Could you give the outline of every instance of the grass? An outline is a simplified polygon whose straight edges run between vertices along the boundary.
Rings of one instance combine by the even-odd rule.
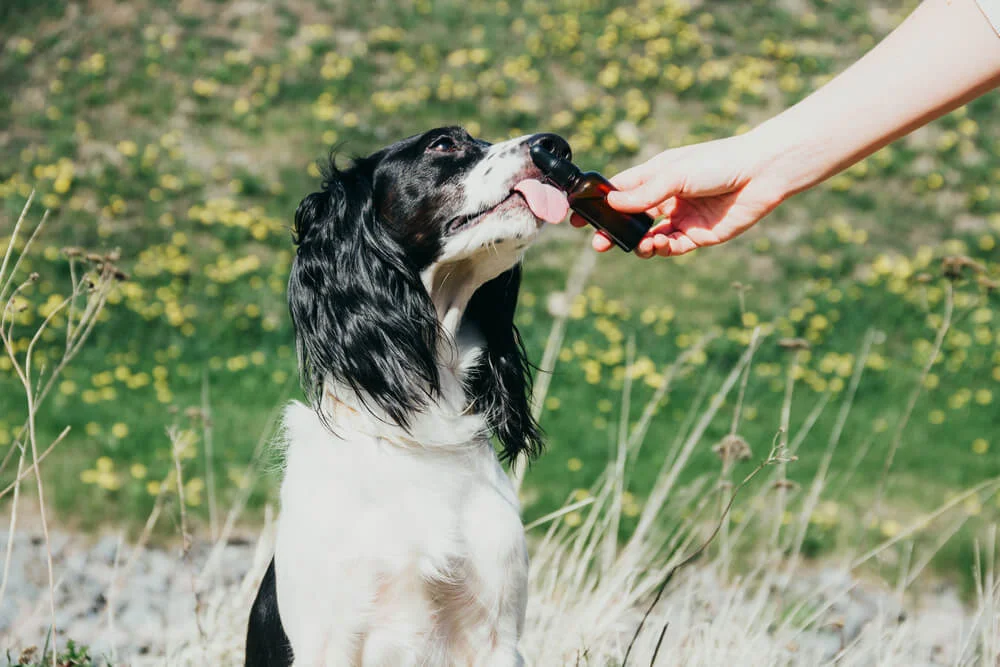
[[[580,164],[610,173],[667,147],[739,132],[807,93],[861,54],[913,5],[882,13],[863,3],[714,3],[710,11],[674,2],[619,7],[610,1],[385,3],[374,13],[349,3],[293,3],[247,15],[226,4],[139,1],[79,15],[57,5],[17,3],[4,13],[0,68],[0,141],[0,220],[15,220],[33,187],[50,215],[46,234],[22,265],[45,276],[22,293],[32,306],[20,316],[16,345],[70,289],[71,274],[59,248],[75,245],[104,253],[117,248],[130,279],[115,287],[90,344],[64,372],[38,419],[40,439],[51,442],[66,425],[71,430],[43,469],[51,514],[68,524],[125,523],[138,535],[179,458],[186,463],[184,498],[192,525],[213,526],[209,504],[225,505],[249,491],[249,519],[274,496],[275,477],[250,481],[244,472],[274,406],[298,392],[283,290],[292,252],[288,228],[296,202],[318,184],[316,163],[332,144],[360,154],[427,127],[456,122],[491,140],[538,130],[556,130],[570,139]],[[759,327],[762,336],[743,383],[739,434],[756,452],[766,449],[783,423],[799,458],[787,478],[806,487],[821,469],[830,442],[831,522],[808,522],[801,547],[809,554],[838,551],[862,528],[886,536],[964,489],[999,475],[996,405],[1000,384],[995,245],[1000,231],[997,95],[992,93],[785,205],[745,238],[690,258],[642,263],[618,254],[599,257],[576,298],[564,299],[567,270],[577,262],[582,233],[556,227],[529,255],[519,320],[532,359],[541,359],[554,320],[566,324],[545,400],[538,405],[550,448],[526,475],[522,492],[528,522],[550,513],[600,480],[623,428],[629,429],[678,357],[709,334],[714,339],[674,371],[668,395],[649,421],[643,445],[629,451],[617,533],[627,539],[652,497],[668,447],[708,403]],[[973,534],[999,517],[996,496],[963,505],[964,526],[933,562],[971,584]],[[710,420],[677,473],[684,484],[719,476],[719,462],[710,447],[732,431],[733,414]],[[27,413],[9,362],[0,358],[0,447],[10,447]],[[67,318],[56,318],[34,355],[38,364],[55,364]],[[985,268],[952,284],[939,270],[944,256],[969,256]],[[932,362],[949,288],[954,290],[954,315]],[[838,411],[855,371],[864,374],[846,414]],[[811,348],[795,354],[777,345],[778,338],[804,338]],[[622,390],[631,382],[631,408],[622,413]],[[804,492],[789,491],[788,504],[796,512]],[[178,452],[166,428],[187,444]]]
[[[755,325],[737,358],[724,363],[718,376],[701,374],[701,391],[654,475],[647,498],[641,505],[630,490],[659,409],[683,389],[676,383],[712,347],[712,333],[693,343],[663,370],[652,393],[641,391],[638,372],[623,374],[618,404],[622,415],[602,471],[590,488],[575,490],[556,510],[527,524],[532,559],[530,603],[522,649],[530,665],[730,664],[790,665],[910,663],[940,654],[955,665],[989,664],[999,656],[1000,616],[996,523],[974,528],[971,606],[966,616],[951,619],[947,638],[927,632],[941,619],[922,617],[916,602],[930,580],[929,565],[977,511],[1000,490],[1000,474],[957,492],[948,502],[891,528],[882,506],[885,484],[879,484],[871,512],[863,523],[840,522],[830,463],[860,392],[876,336],[866,336],[843,394],[825,398],[792,430],[796,389],[810,345],[803,339],[781,338],[775,345],[790,357],[770,450],[749,473],[740,468],[755,457],[742,433],[751,374],[773,332]],[[265,520],[251,570],[238,585],[224,586],[215,575],[221,554],[267,466],[262,453],[271,427],[265,428],[244,468],[241,494],[221,507],[209,502],[209,528],[195,535],[189,520],[192,471],[199,463],[188,454],[199,437],[209,458],[214,444],[213,411],[206,392],[200,408],[190,408],[167,429],[172,466],[158,483],[154,504],[128,558],[114,564],[103,597],[112,611],[128,591],[129,576],[155,531],[171,517],[181,548],[175,566],[191,578],[191,609],[166,620],[170,638],[142,658],[152,663],[240,665],[246,613],[272,548],[273,525]],[[27,222],[30,202],[19,217],[0,265],[0,337],[30,408],[13,453],[19,453],[10,512],[9,533],[18,527],[20,480],[34,476],[46,542],[45,476],[38,474],[45,455],[64,440],[65,430],[45,449],[39,447],[36,423],[49,390],[98,327],[112,285],[127,278],[114,264],[118,255],[93,255],[71,248],[64,252],[74,270],[72,295],[51,308],[19,354],[11,331],[31,303],[20,294],[45,278],[35,272],[20,280],[25,259],[48,221]],[[903,417],[895,427],[882,481],[892,480],[891,461],[952,325],[955,294],[983,269],[968,259],[950,258],[943,265],[945,311],[922,373],[915,377]],[[92,658],[88,650],[62,638],[56,622],[55,589],[60,586],[48,547],[49,631],[42,649],[21,649],[18,665],[110,665],[136,658],[130,645],[111,645],[110,658]],[[806,492],[789,481],[803,444],[816,435],[819,414],[829,404],[838,408],[821,463]],[[861,576],[873,577],[894,591],[865,622],[848,624],[849,602]],[[59,315],[66,317],[64,353],[55,367],[32,371],[33,347]],[[836,550],[835,581],[815,586],[809,560],[816,545],[846,535]],[[719,459],[714,476],[691,475],[697,449],[721,420],[729,430],[711,450]],[[560,309],[547,337],[548,350],[560,350],[573,307]],[[208,558],[197,565],[188,556],[194,539],[213,545]],[[594,256],[583,255],[569,281],[582,280],[594,269]],[[625,343],[625,368],[639,367],[635,336]],[[8,539],[0,595],[2,605],[15,541]],[[536,406],[549,405],[551,385],[537,386]],[[95,466],[95,475],[114,475],[114,462]],[[100,614],[110,632],[115,626],[114,611]],[[897,611],[912,605],[917,610],[911,619]],[[543,365],[553,365],[560,355],[545,354]],[[838,471],[844,476],[856,473],[856,466]],[[208,498],[216,497],[209,477]]]
[[[934,657],[956,665],[992,664],[1000,654],[998,558],[996,524],[975,530],[972,602],[966,616],[950,618],[947,637],[939,630],[940,619],[919,608],[920,593],[933,578],[927,568],[946,540],[959,541],[954,528],[969,521],[969,503],[982,504],[1000,490],[1000,475],[958,492],[951,500],[886,532],[885,523],[847,525],[837,520],[838,494],[830,469],[821,465],[805,492],[786,483],[802,462],[796,455],[818,427],[814,409],[797,432],[788,427],[802,416],[792,409],[798,383],[794,370],[786,375],[780,415],[768,453],[754,455],[741,437],[749,380],[769,334],[756,326],[738,357],[722,367],[718,377],[704,376],[702,396],[664,452],[665,461],[654,474],[647,500],[640,508],[629,489],[657,412],[683,389],[672,383],[712,341],[701,339],[667,368],[656,390],[642,401],[634,377],[623,377],[619,405],[626,414],[632,404],[641,416],[633,423],[622,421],[595,484],[572,493],[556,511],[527,524],[532,561],[528,615],[521,647],[528,665],[808,665],[914,664]],[[72,643],[22,651],[17,664],[81,666],[119,664],[240,665],[246,613],[272,549],[274,525],[265,521],[250,573],[237,585],[223,586],[215,575],[221,550],[244,511],[249,489],[227,506],[221,527],[192,538],[187,520],[184,477],[197,463],[182,456],[191,442],[181,429],[171,428],[173,471],[165,478],[133,551],[111,574],[105,599],[120,600],[134,565],[164,515],[170,515],[183,544],[175,567],[191,579],[192,608],[166,620],[172,639],[138,659],[129,645],[113,646],[110,658],[95,659]],[[848,415],[857,402],[874,340],[868,336],[855,364],[847,391],[829,401],[839,414],[826,446],[828,455],[837,447]],[[728,422],[730,432],[712,450],[721,462],[714,477],[687,482],[696,451],[718,420]],[[818,581],[807,558],[812,543],[821,532],[849,533],[829,566],[836,576]],[[850,621],[849,605],[858,587],[891,587],[865,622]],[[263,472],[262,437],[243,473],[250,484],[260,482]],[[792,356],[791,369],[802,363],[808,346],[800,339],[784,339],[777,345]],[[197,565],[187,557],[191,539],[211,544],[210,557]],[[201,424],[204,440],[210,441],[210,417],[204,409],[184,416]],[[625,362],[636,365],[636,345],[628,340]],[[922,392],[925,376],[914,377],[914,397]],[[949,328],[947,318],[939,324],[938,339],[943,340]],[[550,329],[550,341],[559,341],[559,321]],[[960,278],[952,269],[947,297]],[[536,399],[542,404],[550,397],[542,386]],[[634,522],[623,540],[620,526]],[[107,628],[114,627],[114,613],[107,613]],[[897,424],[897,439],[907,425]]]

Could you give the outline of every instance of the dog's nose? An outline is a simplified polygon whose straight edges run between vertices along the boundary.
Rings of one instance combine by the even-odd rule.
[[[567,141],[557,134],[551,133],[541,133],[531,136],[527,142],[529,148],[538,145],[548,152],[560,158],[567,160],[572,160],[572,154],[571,148]]]

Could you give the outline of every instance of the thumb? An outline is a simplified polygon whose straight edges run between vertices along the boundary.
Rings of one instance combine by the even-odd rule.
[[[683,190],[683,182],[681,178],[671,175],[665,175],[661,174],[630,189],[609,192],[607,200],[612,207],[618,210],[626,212],[642,212],[656,207]]]

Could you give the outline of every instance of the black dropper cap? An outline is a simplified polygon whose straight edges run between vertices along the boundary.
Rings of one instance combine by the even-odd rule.
[[[565,190],[571,190],[581,175],[580,171],[572,162],[561,158],[546,150],[539,143],[530,147],[531,158],[537,167],[557,186]]]

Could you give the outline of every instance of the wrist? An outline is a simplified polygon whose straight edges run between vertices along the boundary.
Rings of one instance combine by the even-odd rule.
[[[826,175],[824,165],[828,162],[825,157],[828,152],[821,139],[817,139],[818,133],[796,133],[782,121],[781,115],[757,126],[743,135],[746,151],[755,158],[750,169],[753,181],[760,187],[766,188],[779,203],[796,194],[811,187],[824,179]]]

